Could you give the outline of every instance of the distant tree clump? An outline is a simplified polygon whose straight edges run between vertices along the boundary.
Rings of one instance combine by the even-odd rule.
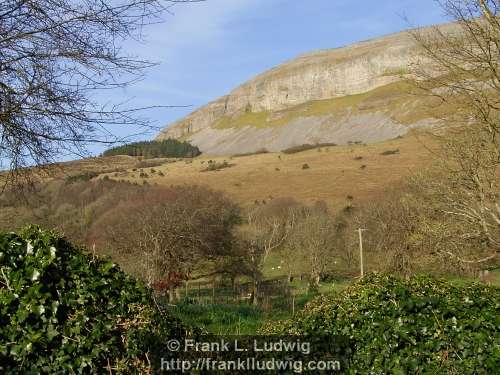
[[[147,158],[176,157],[195,157],[201,154],[200,150],[196,147],[185,141],[182,142],[174,139],[168,139],[160,141],[148,141],[136,142],[112,148],[104,152],[103,156],[127,155],[132,156],[139,156]]]

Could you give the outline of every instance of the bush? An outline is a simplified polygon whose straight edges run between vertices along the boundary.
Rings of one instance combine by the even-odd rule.
[[[337,145],[334,143],[318,143],[316,144],[303,144],[298,146],[294,146],[283,150],[281,151],[286,154],[291,154],[309,150],[321,147],[332,147]]]
[[[495,373],[500,357],[498,349],[498,319],[497,310],[500,303],[500,294],[498,288],[475,284],[464,287],[458,287],[446,282],[425,277],[418,277],[405,281],[391,276],[372,274],[335,296],[319,297],[308,304],[294,319],[271,323],[261,329],[261,333],[267,334],[332,335],[344,335],[353,340],[354,350],[351,358],[349,372],[355,374],[419,373],[448,374],[486,374]]]
[[[207,167],[201,170],[201,172],[214,171],[220,170],[226,168],[232,167],[236,164],[231,164],[224,160],[223,162],[215,162],[211,160],[209,160],[208,163],[209,163]]]
[[[139,161],[136,166],[138,167],[136,168],[149,168],[161,166],[164,164],[168,163],[168,159],[163,158],[159,158],[157,159],[148,159]]]
[[[240,157],[256,155],[261,154],[269,153],[270,152],[266,149],[264,147],[253,152],[240,153],[232,155],[234,157]]]
[[[385,156],[390,155],[399,154],[399,149],[396,149],[392,150],[387,150],[381,153],[380,155]]]
[[[112,262],[86,255],[63,239],[49,232],[33,226],[25,228],[19,235],[14,233],[0,233],[0,372],[12,374],[23,373],[111,373],[111,368],[117,373],[143,373],[150,369],[149,359],[154,360],[153,350],[170,337],[184,337],[185,329],[179,322],[159,310],[152,302],[149,292],[138,282],[125,274]]]
[[[302,168],[303,170],[308,169],[311,167],[306,163],[305,162],[302,166]]]
[[[89,181],[94,178],[98,176],[98,173],[93,171],[88,171],[90,172],[85,172],[80,174],[69,176],[65,180],[67,184],[72,184],[72,183]]]

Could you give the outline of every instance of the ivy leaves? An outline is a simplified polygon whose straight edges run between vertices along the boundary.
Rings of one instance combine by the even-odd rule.
[[[150,367],[146,356],[160,341],[171,336],[180,336],[184,334],[184,327],[176,321],[158,310],[151,302],[149,292],[138,282],[125,274],[112,262],[88,256],[64,240],[50,232],[31,226],[18,235],[14,233],[0,234],[0,373],[85,373],[100,372],[107,366],[112,366],[116,372],[140,372]]]
[[[429,373],[443,374],[452,373],[469,374],[494,373],[500,361],[500,350],[498,345],[500,341],[499,326],[500,292],[498,288],[475,284],[464,287],[457,287],[445,282],[426,277],[418,277],[406,281],[387,275],[374,274],[366,277],[360,282],[333,297],[319,297],[313,301],[295,318],[264,327],[262,333],[315,335],[328,333],[347,336],[355,342],[355,350],[350,362],[350,374]]]

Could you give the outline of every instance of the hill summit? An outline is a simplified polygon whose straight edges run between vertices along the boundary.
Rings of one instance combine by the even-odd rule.
[[[410,76],[410,65],[419,54],[418,47],[409,32],[405,31],[339,48],[319,51],[302,55],[257,76],[236,88],[228,94],[211,102],[165,128],[159,135],[158,139],[173,138],[187,140],[207,154],[220,155],[253,152],[263,149],[277,151],[303,144],[331,143],[344,144],[355,142],[371,143],[393,138],[406,133],[409,129],[432,124],[437,121],[427,112],[424,98],[411,95],[409,86],[404,80]],[[453,23],[436,26],[441,32],[452,33],[458,29]],[[431,33],[433,28],[422,28],[420,32]]]

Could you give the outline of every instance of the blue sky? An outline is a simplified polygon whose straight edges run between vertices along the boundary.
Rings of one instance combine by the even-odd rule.
[[[146,44],[126,43],[126,51],[155,61],[160,64],[148,70],[145,79],[124,90],[113,92],[111,99],[120,102],[130,100],[130,105],[136,107],[159,105],[191,106],[187,108],[161,108],[149,110],[142,115],[149,117],[155,126],[165,126],[212,100],[227,93],[238,85],[266,70],[308,51],[338,47],[406,29],[410,26],[423,26],[447,21],[434,0],[386,0],[368,1],[340,0],[208,0],[201,3],[179,4],[171,8],[172,14],[165,15],[163,23],[147,27],[145,31]],[[121,136],[136,133],[137,129],[123,127],[115,132]],[[151,139],[156,133],[142,134],[138,139]],[[103,150],[97,146],[91,148],[91,152],[98,153]]]

